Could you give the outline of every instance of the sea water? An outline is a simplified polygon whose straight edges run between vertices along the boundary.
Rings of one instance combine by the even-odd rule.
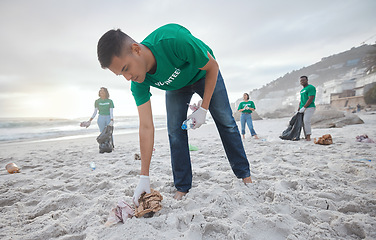
[[[80,122],[89,120],[85,118],[67,119],[49,118],[0,118],[0,143],[18,141],[28,141],[39,140],[77,138],[91,136],[95,137],[99,135],[99,129],[96,122],[96,119],[92,121],[91,126],[87,128],[80,127]],[[138,116],[128,116],[116,117],[115,115],[114,122],[114,135],[138,132],[139,121]],[[162,129],[166,128],[166,116],[154,116],[153,120],[154,120],[155,129]]]

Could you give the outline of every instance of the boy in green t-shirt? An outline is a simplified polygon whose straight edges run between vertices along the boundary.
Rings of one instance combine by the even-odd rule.
[[[251,183],[249,164],[241,140],[239,132],[230,107],[225,86],[212,50],[203,42],[195,37],[185,28],[176,24],[168,24],[155,30],[139,44],[120,30],[110,30],[102,36],[98,43],[98,58],[102,68],[111,70],[114,74],[124,76],[127,80],[131,80],[131,90],[138,108],[139,118],[139,133],[141,157],[141,165],[140,180],[133,197],[134,202],[138,207],[138,199],[143,192],[150,193],[149,171],[154,141],[154,129],[150,97],[150,86],[158,88],[166,91],[167,124],[170,144],[171,160],[175,186],[177,190],[174,198],[179,200],[188,192],[192,185],[192,174],[187,131],[181,129],[181,124],[187,117],[188,105],[194,92],[202,96],[202,105],[187,118],[195,119],[195,129],[205,123],[207,110],[210,110],[212,116],[216,123],[230,164],[236,176],[243,179],[243,183]]]
[[[303,87],[303,88],[300,92],[301,99],[299,105],[299,109],[297,110],[301,113],[304,113],[303,122],[303,128],[306,140],[309,141],[311,140],[310,135],[311,137],[311,119],[313,115],[316,108],[315,109],[315,104],[316,88],[308,83],[308,77],[306,76],[301,76],[300,79],[300,83]]]

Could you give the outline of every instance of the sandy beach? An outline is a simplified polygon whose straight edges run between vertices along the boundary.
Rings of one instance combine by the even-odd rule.
[[[233,175],[214,124],[208,124],[197,130],[190,130],[190,144],[198,147],[198,151],[191,151],[193,170],[193,189],[179,202],[172,198],[175,191],[171,171],[168,138],[165,130],[155,131],[155,150],[151,165],[151,186],[163,195],[162,209],[151,218],[132,218],[111,227],[104,226],[110,210],[122,199],[129,203],[139,179],[140,160],[134,160],[134,154],[139,153],[138,134],[115,135],[115,152],[99,154],[97,141],[92,137],[67,140],[9,143],[0,144],[1,180],[0,206],[1,212],[0,239],[44,240],[49,239],[74,240],[163,239],[297,239],[376,239],[376,144],[355,142],[355,136],[365,134],[376,141],[376,113],[359,113],[360,118],[366,123],[337,128],[313,129],[312,139],[331,133],[334,144],[325,146],[305,141],[284,141],[278,137],[287,126],[289,118],[253,121],[260,140],[251,139],[248,129],[244,144],[251,167],[253,184],[246,186]],[[21,169],[21,173],[9,174],[5,169],[5,164],[15,162]],[[97,169],[92,170],[89,165],[94,160]]]

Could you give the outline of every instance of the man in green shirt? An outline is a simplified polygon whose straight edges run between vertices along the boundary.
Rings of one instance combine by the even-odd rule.
[[[149,171],[154,141],[154,128],[150,98],[150,86],[161,89],[166,91],[167,124],[170,144],[171,160],[175,186],[177,190],[174,198],[179,200],[188,192],[192,185],[192,172],[189,151],[187,131],[181,129],[182,122],[187,118],[188,104],[193,94],[197,92],[202,98],[202,106],[188,117],[195,120],[195,129],[205,123],[207,110],[210,110],[212,116],[217,125],[229,162],[236,176],[243,179],[243,183],[251,183],[249,164],[247,159],[236,123],[233,118],[225,86],[212,50],[203,42],[195,37],[185,28],[176,24],[168,24],[155,30],[140,43],[138,43],[120,30],[110,30],[102,36],[98,43],[98,58],[102,68],[111,70],[114,74],[122,76],[131,81],[131,90],[138,108],[139,120],[139,133],[141,157],[141,165],[140,180],[133,197],[134,202],[138,207],[138,198],[143,192],[150,193]]]
[[[300,83],[303,87],[303,88],[300,92],[301,99],[299,105],[299,111],[300,113],[304,113],[303,122],[303,129],[305,134],[305,138],[307,141],[311,141],[311,119],[313,115],[316,108],[315,105],[316,88],[308,83],[308,77],[306,76],[301,76],[300,79]]]

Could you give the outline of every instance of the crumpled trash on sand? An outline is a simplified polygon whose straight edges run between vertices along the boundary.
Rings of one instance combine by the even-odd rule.
[[[128,218],[132,218],[134,215],[134,209],[124,201],[122,200],[120,200],[115,208],[111,209],[107,222],[106,221],[105,226],[110,226],[115,224],[119,222],[123,222],[124,223]]]
[[[317,138],[314,138],[314,143],[316,144],[325,145],[329,145],[333,143],[332,138],[333,137],[329,134],[327,134],[323,135],[324,136],[318,138],[318,140],[315,139]]]
[[[139,205],[140,206],[135,209],[135,216],[137,217],[141,217],[148,213],[152,212],[154,213],[158,211],[162,208],[161,202],[163,199],[162,195],[157,191],[153,189],[151,189],[151,193],[147,194],[148,193],[143,193],[139,199]]]
[[[368,143],[375,143],[373,139],[372,141],[372,139],[367,136],[369,135],[364,134],[362,135],[356,136],[356,140],[357,142]]]
[[[105,226],[111,226],[120,222],[125,222],[128,218],[132,218],[134,215],[138,218],[144,216],[146,213],[150,217],[156,212],[162,208],[161,202],[163,198],[157,190],[151,189],[151,194],[144,193],[140,196],[139,201],[139,206],[135,210],[128,204],[125,201],[121,200],[118,202],[117,206],[110,211],[107,222],[106,221]]]

